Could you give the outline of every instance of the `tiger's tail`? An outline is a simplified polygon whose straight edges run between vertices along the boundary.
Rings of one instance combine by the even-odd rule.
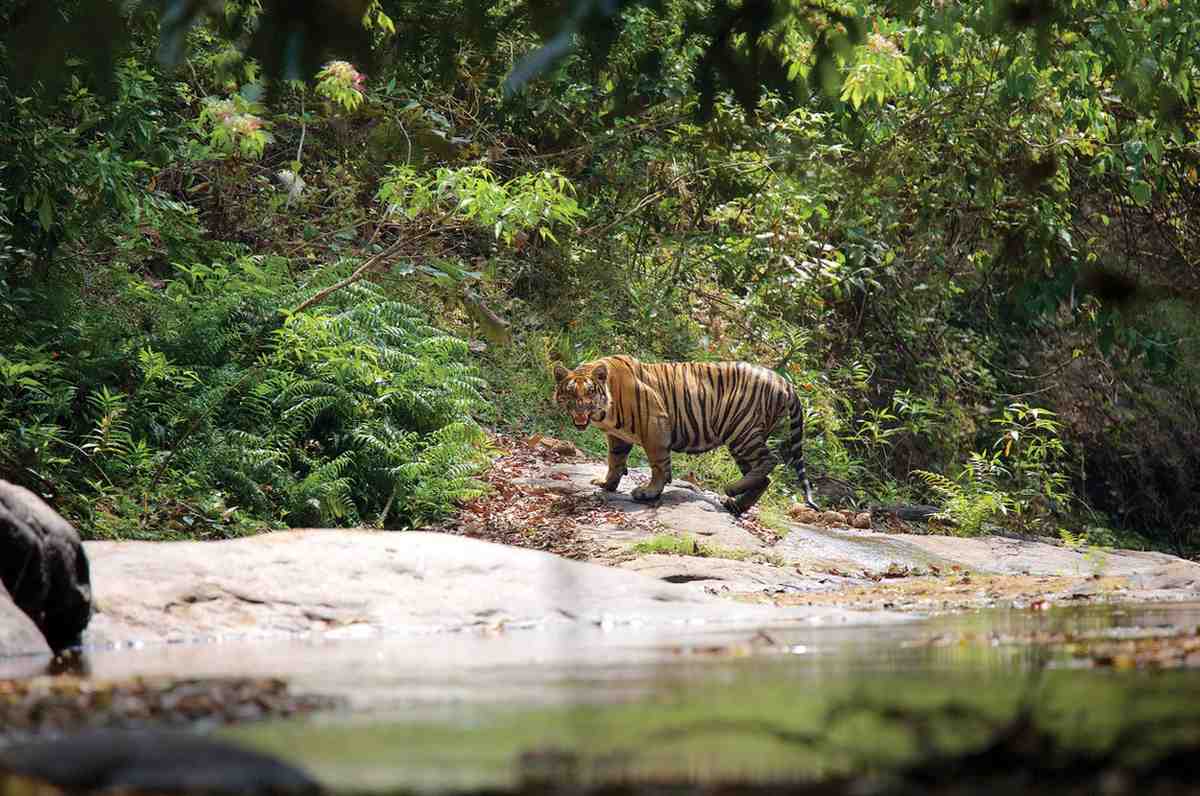
[[[803,446],[804,436],[804,404],[798,395],[793,392],[789,412],[789,421],[790,429],[787,437],[780,440],[780,454],[782,459],[794,469],[799,480],[803,486],[805,501],[806,505],[814,509],[819,509],[813,498],[811,485],[806,475]]]

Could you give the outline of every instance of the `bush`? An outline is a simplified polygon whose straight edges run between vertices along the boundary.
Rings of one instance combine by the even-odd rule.
[[[485,436],[474,418],[487,410],[482,381],[469,363],[467,344],[432,327],[414,307],[387,299],[371,284],[357,283],[308,311],[276,320],[273,302],[296,292],[280,262],[247,257],[230,265],[193,266],[157,291],[145,285],[124,291],[125,300],[101,316],[93,312],[51,345],[15,347],[0,359],[0,445],[5,476],[57,492],[67,514],[92,536],[230,535],[266,525],[376,525],[407,527],[446,515],[456,502],[478,494],[482,487],[472,478],[485,460]],[[154,320],[148,334],[120,320],[129,317]]]

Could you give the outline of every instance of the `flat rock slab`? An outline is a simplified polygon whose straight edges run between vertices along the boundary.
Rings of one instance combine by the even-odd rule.
[[[1147,570],[1131,574],[1128,579],[1131,586],[1152,596],[1161,596],[1200,597],[1200,567],[1189,561],[1174,560]]]
[[[863,583],[864,579],[827,574],[805,574],[792,567],[782,567],[769,564],[723,558],[656,554],[647,554],[619,564],[621,568],[647,575],[668,582],[686,584],[695,591],[716,595],[758,592],[770,595],[785,594],[802,594],[820,591],[827,591]]]
[[[1088,576],[1101,573],[1111,576],[1128,576],[1152,571],[1173,564],[1200,577],[1200,565],[1165,553],[1124,550],[1106,551],[1082,548],[1074,549],[1041,541],[991,536],[969,538],[929,535],[870,534],[877,537],[906,542],[933,559],[937,558],[957,564],[964,569],[991,574],[1010,574]]]
[[[651,502],[636,501],[628,494],[635,485],[649,481],[648,473],[634,469],[623,481],[621,490],[608,493],[589,482],[606,474],[606,465],[585,463],[558,465],[544,478],[524,479],[518,482],[527,488],[575,496],[592,495],[611,511],[624,515],[622,521],[598,524],[581,532],[581,539],[592,544],[595,558],[619,557],[633,545],[663,533],[685,533],[705,544],[742,551],[763,551],[768,546],[738,523],[721,504],[718,496],[704,491],[685,481],[673,481],[658,500]]]
[[[771,549],[787,561],[805,569],[826,569],[879,572],[894,564],[911,569],[928,570],[931,566],[944,570],[956,567],[971,572],[1005,575],[1035,575],[1087,577],[1097,574],[1125,576],[1156,571],[1169,565],[1176,566],[1176,574],[1187,572],[1194,578],[1200,578],[1200,565],[1164,553],[1123,550],[1106,551],[1083,548],[1075,549],[1038,540],[991,536],[966,538],[940,535],[897,534],[847,529],[834,529],[795,524],[791,532]]]
[[[84,642],[95,645],[143,641],[176,641],[316,635],[329,639],[498,627],[583,626],[611,628],[626,625],[670,627],[696,624],[757,626],[814,617],[864,621],[878,618],[871,614],[835,609],[791,608],[737,604],[638,573],[560,558],[551,554],[438,533],[329,530],[295,530],[221,542],[87,542],[98,608]]]
[[[787,535],[771,549],[789,563],[806,571],[817,572],[876,572],[895,566],[925,570],[934,567],[949,569],[959,563],[953,558],[924,548],[915,542],[926,536],[889,534],[858,530],[825,528],[795,523]]]

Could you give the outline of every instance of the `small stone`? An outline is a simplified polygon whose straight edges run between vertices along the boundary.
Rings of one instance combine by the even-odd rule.
[[[840,512],[829,510],[821,513],[819,517],[820,521],[828,525],[834,525],[843,526],[847,524],[846,519],[844,514]]]
[[[871,517],[870,512],[861,512],[853,516],[852,527],[860,529],[871,529]]]
[[[789,508],[789,513],[792,518],[800,522],[807,523],[816,523],[819,519],[819,513],[809,507],[801,505],[797,505]]]
[[[580,451],[570,442],[551,437],[543,436],[536,436],[531,441],[535,444],[545,448],[557,454],[565,456],[576,456],[580,455]]]

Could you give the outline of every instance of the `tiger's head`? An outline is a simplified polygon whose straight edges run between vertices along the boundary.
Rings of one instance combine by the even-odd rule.
[[[591,421],[603,420],[609,408],[608,375],[607,365],[602,363],[591,366],[581,366],[572,372],[561,365],[556,365],[554,372],[556,383],[555,401],[570,413],[576,429],[585,430]]]

